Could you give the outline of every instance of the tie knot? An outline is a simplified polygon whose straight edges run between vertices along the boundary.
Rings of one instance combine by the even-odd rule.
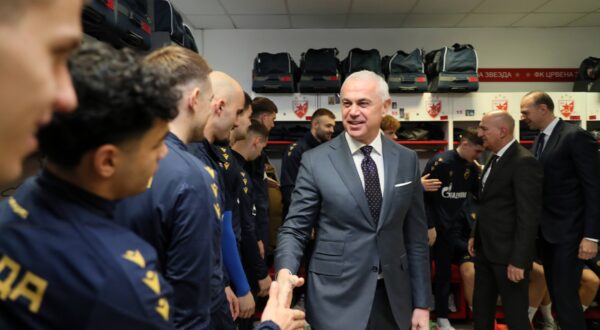
[[[366,145],[360,148],[360,149],[362,153],[363,153],[365,157],[369,157],[371,152],[372,152],[373,148],[372,146]]]

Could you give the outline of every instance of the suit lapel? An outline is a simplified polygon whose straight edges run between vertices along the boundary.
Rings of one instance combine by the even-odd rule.
[[[399,162],[397,162],[399,155],[397,150],[394,146],[394,142],[382,136],[382,152],[384,167],[384,176],[385,180],[384,184],[383,201],[382,208],[378,225],[378,230],[382,225],[382,224],[387,218],[388,213],[395,201],[393,199],[394,183],[396,182],[397,172],[397,166],[399,166]]]
[[[333,168],[337,171],[349,192],[352,195],[364,216],[374,227],[375,223],[370,212],[363,186],[358,173],[344,134],[342,133],[329,145],[334,151],[328,155],[333,165],[334,164]]]
[[[560,118],[559,120],[550,136],[550,137],[547,142],[546,146],[543,151],[540,158],[540,162],[544,162],[548,153],[550,153],[558,143],[559,140],[564,126],[564,122]]]
[[[486,181],[484,189],[484,195],[489,188],[493,183],[494,179],[500,175],[498,174],[502,171],[502,167],[514,157],[512,156],[516,153],[518,142],[514,142],[506,151],[494,165],[493,163],[492,171],[489,175]]]
[[[536,151],[538,146],[540,135],[540,133],[538,133],[535,138],[533,142],[532,146],[530,150],[531,154],[536,155]]]
[[[479,181],[479,191],[482,196],[484,187],[483,182],[483,177],[488,170],[491,164],[493,157],[494,156],[490,157],[484,167],[481,175],[481,179]],[[489,180],[489,175],[488,178]]]

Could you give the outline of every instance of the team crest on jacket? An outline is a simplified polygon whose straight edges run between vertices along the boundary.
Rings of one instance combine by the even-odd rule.
[[[471,171],[468,167],[465,171],[464,175],[464,179],[467,180],[468,180],[469,176],[470,178]]]

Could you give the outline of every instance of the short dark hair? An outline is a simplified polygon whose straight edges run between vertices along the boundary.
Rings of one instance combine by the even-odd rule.
[[[460,135],[460,141],[466,140],[467,141],[473,144],[478,145],[483,145],[483,141],[481,137],[478,136],[476,128],[466,128]]]
[[[207,63],[204,58],[197,53],[185,48],[175,45],[170,45],[156,50],[149,54],[144,60],[144,64],[157,67],[158,69],[163,70],[166,75],[174,79],[176,85],[183,85],[195,80],[204,83],[209,81],[209,75],[212,70]]]
[[[251,120],[251,124],[248,129],[248,135],[255,135],[260,137],[265,140],[268,139],[269,134],[269,130],[260,122],[256,120]]]
[[[315,111],[311,117],[311,123],[315,121],[317,117],[326,116],[334,120],[336,119],[334,113],[329,110],[325,108],[320,108],[316,110]]]
[[[252,118],[258,118],[261,114],[265,113],[270,114],[276,114],[278,111],[277,107],[273,101],[265,97],[255,97],[252,101]]]
[[[93,41],[85,44],[67,61],[78,101],[77,109],[70,113],[56,113],[49,125],[41,129],[38,134],[41,152],[52,162],[67,169],[77,166],[85,153],[104,144],[119,144],[140,136],[153,127],[156,119],[171,120],[177,115],[177,102],[180,95],[169,87],[174,83],[171,79],[155,70],[142,66],[140,59],[129,49],[116,50],[107,44]]]
[[[252,105],[252,99],[248,93],[246,92],[244,92],[244,99],[245,97],[244,105],[244,109],[246,109]]]
[[[525,96],[532,96],[533,102],[535,106],[539,106],[543,104],[545,104],[552,113],[554,109],[554,103],[551,97],[545,92],[539,90],[535,90],[527,93]]]

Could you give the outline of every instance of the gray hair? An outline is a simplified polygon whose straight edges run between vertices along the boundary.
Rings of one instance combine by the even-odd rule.
[[[342,86],[342,89],[347,82],[353,80],[376,80],[377,84],[377,90],[379,95],[383,101],[390,99],[389,88],[386,82],[382,77],[371,71],[365,70],[361,70],[363,71],[358,71],[353,73],[346,78]]]

